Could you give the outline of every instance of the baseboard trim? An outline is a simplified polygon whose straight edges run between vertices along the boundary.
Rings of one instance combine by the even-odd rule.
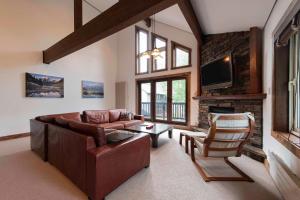
[[[272,178],[276,186],[284,199],[294,200],[298,200],[300,195],[300,179],[288,169],[276,155],[271,152],[269,152],[268,161],[266,158],[265,162],[265,166],[267,170]]]
[[[27,133],[23,133],[10,135],[6,136],[0,137],[0,141],[2,141],[14,139],[26,137],[30,136],[30,134],[28,131]]]

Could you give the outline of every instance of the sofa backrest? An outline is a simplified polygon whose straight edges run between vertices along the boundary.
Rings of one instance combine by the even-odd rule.
[[[95,141],[97,147],[103,146],[103,145],[107,144],[106,136],[105,133],[104,128],[98,127],[97,125],[85,123],[73,121],[69,121],[68,125],[70,129],[84,135],[93,137]]]
[[[119,121],[121,112],[126,112],[126,109],[114,109],[110,110],[89,110],[83,111],[83,121],[87,123],[96,124],[111,123],[117,121]]]
[[[109,110],[109,122],[111,123],[117,121],[119,121],[121,112],[126,112],[126,109],[112,109],[114,110]]]
[[[59,117],[63,117],[67,119],[77,121],[81,121],[81,117],[79,112],[71,112],[73,113],[68,113],[56,114],[40,116],[36,117],[36,121],[37,120],[47,123],[54,123],[55,118]]]
[[[109,111],[107,110],[85,110],[87,111],[83,111],[83,116],[84,122],[94,124],[98,124],[109,123]]]

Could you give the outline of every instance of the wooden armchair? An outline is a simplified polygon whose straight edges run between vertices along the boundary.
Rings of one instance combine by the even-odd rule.
[[[209,120],[210,128],[208,132],[207,137],[191,137],[191,157],[194,162],[195,158],[194,150],[195,146],[199,150],[201,155],[205,157],[212,157],[223,158],[227,164],[241,175],[241,177],[217,177],[207,176],[203,168],[199,164],[199,170],[202,177],[206,182],[211,181],[246,181],[253,182],[253,180],[234,165],[228,160],[228,157],[237,157],[241,156],[242,148],[245,143],[250,136],[255,123],[254,116],[250,113],[223,114],[209,113]]]

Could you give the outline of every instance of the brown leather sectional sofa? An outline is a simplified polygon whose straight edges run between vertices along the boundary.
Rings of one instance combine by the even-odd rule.
[[[108,111],[84,111],[82,116],[80,113],[67,113],[54,115],[40,116],[30,121],[31,135],[31,149],[43,159],[57,168],[93,200],[102,200],[108,194],[121,184],[140,170],[150,165],[150,137],[146,134],[138,134],[127,140],[113,144],[108,144],[106,140],[106,135],[110,133],[112,128],[121,129],[132,124],[143,123],[143,116],[134,116],[134,119],[129,121],[121,121],[119,120],[121,110],[112,110]]]

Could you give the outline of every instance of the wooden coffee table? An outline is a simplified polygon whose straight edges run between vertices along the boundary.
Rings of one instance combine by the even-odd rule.
[[[173,128],[172,126],[166,124],[152,123],[150,124],[153,124],[153,128],[151,129],[146,129],[146,126],[144,125],[137,125],[126,128],[124,129],[130,131],[148,133],[150,136],[152,140],[152,146],[153,148],[157,148],[158,146],[158,139],[159,135],[167,131],[168,131],[169,138],[172,138]]]

